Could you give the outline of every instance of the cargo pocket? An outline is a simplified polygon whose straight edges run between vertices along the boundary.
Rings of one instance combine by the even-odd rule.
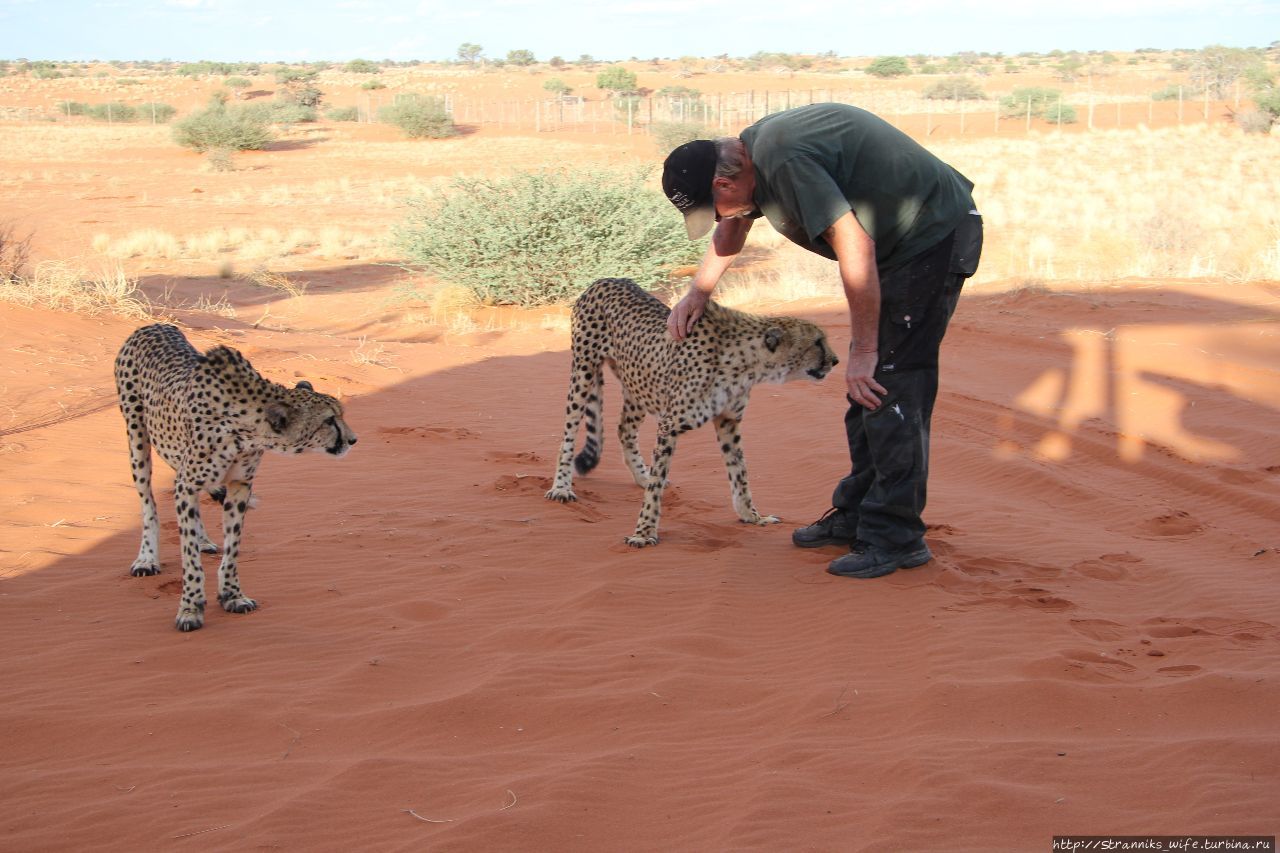
[[[977,271],[983,243],[983,224],[981,215],[974,212],[967,215],[956,229],[949,267],[949,273],[966,278],[971,277]]]

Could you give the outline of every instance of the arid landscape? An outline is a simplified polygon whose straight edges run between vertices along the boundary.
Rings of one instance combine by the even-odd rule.
[[[807,69],[721,67],[704,60],[627,63],[647,92],[689,86],[720,106],[707,134],[734,133],[750,120],[725,104],[777,107],[837,97],[888,117],[973,180],[987,227],[982,269],[968,284],[946,341],[933,438],[927,565],[868,582],[825,574],[837,551],[793,548],[789,531],[819,517],[847,463],[842,379],[756,388],[743,430],[756,504],[784,524],[756,529],[737,522],[710,428],[683,438],[674,460],[657,548],[626,547],[641,498],[616,443],[617,382],[606,381],[604,458],[567,506],[545,500],[560,438],[569,361],[567,308],[479,304],[453,283],[402,265],[390,238],[415,194],[447,191],[451,180],[551,168],[657,166],[664,155],[641,100],[630,124],[593,84],[598,68],[387,68],[382,90],[336,68],[318,76],[327,104],[368,112],[402,92],[449,97],[460,134],[414,141],[383,122],[326,120],[279,127],[267,149],[236,153],[228,169],[176,144],[166,124],[100,122],[58,111],[69,102],[166,102],[182,115],[204,104],[223,79],[100,65],[60,78],[0,75],[0,233],[29,256],[0,303],[0,802],[0,850],[1048,850],[1054,834],[1275,835],[1280,812],[1280,202],[1278,136],[1243,133],[1234,120],[1248,96],[1152,102],[1151,93],[1184,82],[1165,55],[1122,56],[1103,73],[1065,83],[1030,62],[977,77],[990,101],[936,106],[919,95],[939,74],[880,81],[834,59]],[[360,442],[346,458],[267,456],[257,479],[239,565],[258,612],[232,615],[211,604],[203,630],[183,635],[172,627],[181,581],[171,470],[158,463],[162,574],[131,578],[141,527],[111,363],[133,328],[161,320],[179,325],[198,348],[233,345],[267,378],[339,395]],[[761,223],[721,297],[751,312],[798,314],[822,325],[841,354],[850,335],[835,266],[797,250]],[[1075,122],[999,116],[996,100],[1023,86],[1055,86],[1075,109]],[[544,82],[555,76],[587,100],[548,104]],[[269,100],[276,83],[266,74],[239,96]],[[674,269],[665,294],[679,292],[690,270]],[[205,502],[206,524],[220,530],[218,506]]]

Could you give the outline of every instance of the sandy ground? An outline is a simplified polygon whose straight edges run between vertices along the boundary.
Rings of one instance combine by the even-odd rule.
[[[171,491],[162,492],[164,574],[129,578],[139,530],[119,415],[111,406],[110,359],[133,323],[4,307],[6,431],[0,439],[0,625],[2,846],[7,849],[606,850],[1046,850],[1053,833],[1274,833],[1280,761],[1280,635],[1275,612],[1280,555],[1278,287],[1171,284],[965,296],[946,344],[928,521],[933,563],[876,581],[837,580],[822,571],[835,552],[793,549],[788,531],[817,517],[847,464],[841,444],[842,393],[838,382],[757,388],[744,430],[757,504],[789,523],[757,529],[736,523],[711,435],[692,434],[678,450],[658,548],[626,548],[640,497],[610,440],[600,469],[580,482],[576,506],[546,502],[569,363],[564,329],[518,328],[386,343],[376,363],[359,363],[353,334],[323,318],[360,315],[371,294],[320,283],[282,314],[320,330],[267,331],[239,321],[185,318],[196,344],[234,343],[269,377],[343,393],[360,445],[345,459],[268,457],[257,483],[262,505],[249,514],[241,578],[262,609],[243,616],[210,609],[205,630],[183,636],[172,628],[179,584]],[[788,306],[827,327],[838,351],[847,337],[837,304]],[[615,384],[605,417],[618,412]]]
[[[928,565],[871,582],[836,579],[823,571],[839,551],[794,549],[789,531],[820,516],[846,466],[841,382],[758,387],[743,428],[756,503],[785,524],[751,529],[735,521],[716,444],[706,428],[680,442],[656,549],[626,548],[641,500],[612,437],[619,395],[607,385],[605,457],[567,507],[547,501],[568,376],[568,334],[561,312],[488,312],[465,324],[427,324],[394,299],[401,273],[367,252],[356,258],[303,256],[282,261],[306,295],[293,298],[220,273],[218,260],[132,260],[130,271],[200,347],[235,345],[269,378],[341,394],[360,443],[346,459],[268,457],[259,475],[241,557],[241,580],[262,608],[241,616],[210,609],[204,630],[184,636],[172,628],[180,583],[170,472],[160,465],[163,574],[130,578],[140,519],[110,365],[135,322],[0,304],[0,850],[706,850],[937,851],[1048,850],[1053,834],[1274,834],[1280,824],[1280,444],[1280,286],[1273,282],[1173,281],[1081,282],[1068,292],[984,285],[965,294],[944,347],[943,388],[935,415]],[[353,236],[379,232],[403,214],[392,199],[408,185],[518,159],[530,148],[571,163],[654,157],[649,140],[476,135],[434,147],[409,147],[375,126],[300,130],[270,151],[244,155],[233,175],[208,175],[160,129],[83,133],[82,151],[41,158],[40,136],[4,127],[29,149],[0,156],[0,202],[22,213],[38,258],[89,258],[93,239],[151,226],[180,236],[220,227],[336,224]],[[838,352],[848,343],[844,308],[829,299],[780,306],[824,325]],[[236,309],[234,318],[192,309],[201,295]],[[33,104],[80,94],[32,89]]]

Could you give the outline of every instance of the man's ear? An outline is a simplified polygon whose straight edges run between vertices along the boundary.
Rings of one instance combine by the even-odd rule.
[[[273,432],[282,433],[292,421],[294,414],[293,410],[285,404],[280,402],[273,402],[266,407],[265,414],[266,419]]]
[[[775,352],[782,342],[784,338],[784,331],[780,328],[775,326],[766,330],[764,337],[764,341],[765,345],[770,352]]]

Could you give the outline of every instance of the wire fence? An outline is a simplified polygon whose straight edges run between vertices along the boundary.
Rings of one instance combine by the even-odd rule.
[[[1241,108],[1238,95],[1233,103],[1188,95],[1158,101],[1149,97],[1080,91],[1058,95],[1056,100],[1028,97],[1025,106],[1011,94],[994,94],[982,100],[931,100],[915,92],[820,88],[809,88],[688,95],[648,94],[590,98],[575,96],[515,99],[487,99],[454,94],[439,96],[455,123],[464,126],[534,133],[669,134],[673,125],[696,127],[702,136],[733,135],[766,115],[812,103],[835,102],[857,105],[912,133],[930,136],[1026,132],[1045,127],[1081,126],[1090,129],[1205,123],[1228,120]],[[323,120],[325,112],[344,107],[361,123],[378,123],[380,110],[400,99],[426,96],[372,91],[357,94],[354,104],[337,100],[322,107],[317,114]],[[62,103],[52,107],[0,107],[0,121],[73,121]],[[138,103],[128,123],[164,123],[152,104]],[[118,124],[107,107],[105,122]]]

